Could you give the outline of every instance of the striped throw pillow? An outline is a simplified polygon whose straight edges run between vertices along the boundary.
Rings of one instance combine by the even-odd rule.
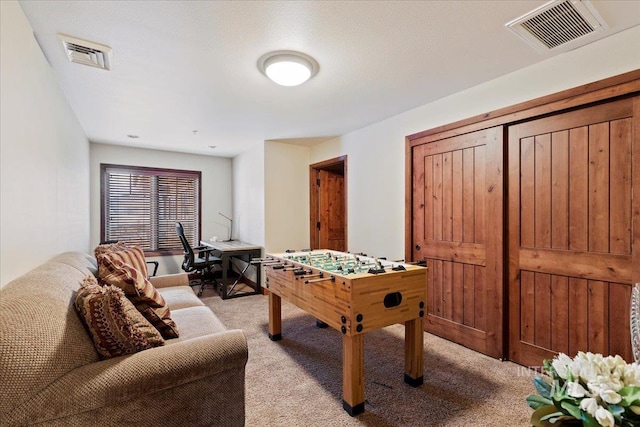
[[[122,261],[117,252],[100,254],[97,259],[98,263],[98,278],[101,284],[117,286],[122,289],[127,297],[152,325],[157,328],[165,339],[177,338],[179,334],[176,323],[171,319],[170,310],[162,296],[140,271],[128,264]]]
[[[144,252],[139,245],[129,245],[123,242],[118,242],[116,243],[99,245],[95,248],[94,252],[96,259],[101,255],[109,253],[121,260],[123,262],[132,266],[142,273],[148,278],[148,272]]]

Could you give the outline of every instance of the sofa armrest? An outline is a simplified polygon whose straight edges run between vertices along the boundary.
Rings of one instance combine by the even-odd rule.
[[[118,357],[86,365],[70,372],[49,385],[30,400],[13,411],[12,418],[19,424],[31,424],[61,418],[75,414],[122,403],[208,377],[214,377],[219,373],[226,371],[244,371],[248,356],[247,342],[244,333],[240,330],[230,330],[147,350],[131,355]]]
[[[149,280],[155,288],[161,288],[177,286],[189,286],[189,279],[187,273],[179,273],[175,274],[172,274],[150,277]]]

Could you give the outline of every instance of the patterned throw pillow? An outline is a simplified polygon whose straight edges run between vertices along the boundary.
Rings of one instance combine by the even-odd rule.
[[[113,286],[100,286],[94,276],[88,276],[84,279],[83,284],[76,294],[75,305],[77,311],[90,334],[101,359],[105,359],[130,354],[147,349],[164,345],[164,340],[158,330],[152,326],[127,298],[121,289]]]
[[[171,318],[170,310],[162,296],[140,271],[120,259],[117,252],[100,254],[97,258],[98,264],[98,278],[101,284],[117,286],[122,289],[127,297],[152,325],[157,328],[165,339],[177,338],[179,334],[176,324]]]
[[[109,253],[121,260],[123,262],[130,265],[148,277],[148,272],[144,252],[139,245],[129,245],[123,242],[117,242],[115,243],[98,245],[94,251],[96,259],[101,255]]]
[[[94,250],[94,254],[96,258],[101,254],[106,253],[128,249],[126,243],[121,241],[118,241],[113,243],[103,243],[97,246]]]

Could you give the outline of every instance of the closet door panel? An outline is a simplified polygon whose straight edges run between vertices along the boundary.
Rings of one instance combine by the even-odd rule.
[[[572,356],[578,351],[589,351],[607,354],[619,354],[627,360],[631,360],[628,308],[631,285],[640,278],[635,276],[633,260],[638,250],[638,234],[632,234],[634,216],[638,215],[637,203],[632,203],[633,171],[640,170],[638,141],[633,138],[637,99],[629,98],[536,120],[509,127],[508,223],[507,232],[509,240],[509,359],[525,365],[540,366],[543,358],[552,358],[556,352],[564,352]]]
[[[413,259],[425,259],[428,267],[426,330],[495,357],[504,356],[503,327],[503,219],[503,127],[497,127],[420,145],[413,148],[413,199],[415,208],[412,214],[414,225],[412,239],[414,243]]]

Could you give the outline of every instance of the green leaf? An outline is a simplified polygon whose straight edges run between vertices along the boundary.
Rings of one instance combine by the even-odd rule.
[[[569,401],[565,400],[560,403],[561,407],[567,411],[570,415],[577,419],[581,419],[581,411],[578,406]]]
[[[551,398],[555,401],[561,401],[570,397],[567,392],[567,388],[564,383],[562,383],[559,381],[554,381],[554,383],[551,390],[552,393]]]
[[[582,412],[581,416],[580,420],[581,419],[583,427],[600,427],[600,426],[596,419],[592,416],[586,412]]]
[[[557,372],[553,366],[552,364],[552,360],[546,359],[543,361],[543,365],[544,369],[549,376],[554,380],[559,380],[561,379]]]
[[[610,404],[609,404],[607,409],[612,413],[618,424],[621,422],[621,418],[624,413],[625,409],[624,407],[618,405]]]
[[[547,405],[540,407],[534,411],[531,417],[531,423],[533,427],[549,427],[553,425],[550,422],[540,419],[550,414],[554,414],[557,412],[557,408],[552,405]]]
[[[533,395],[529,395],[526,399],[527,404],[533,409],[537,409],[542,406],[551,405],[553,405],[553,403],[550,399],[537,395],[531,394]]]
[[[540,417],[540,421],[550,421],[551,423],[555,423],[558,419],[558,418],[563,416],[564,415],[561,411],[557,411]]]
[[[535,377],[533,381],[536,389],[540,395],[548,399],[551,397],[551,384],[547,382],[544,378],[540,377]]]
[[[627,386],[623,388],[617,393],[622,396],[622,400],[620,403],[621,406],[627,407],[632,405],[636,406],[640,406],[640,386]]]

